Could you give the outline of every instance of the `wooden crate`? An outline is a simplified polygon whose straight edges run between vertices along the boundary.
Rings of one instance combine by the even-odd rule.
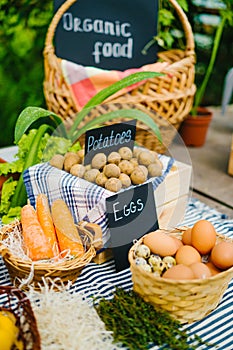
[[[160,227],[168,229],[176,226],[182,221],[184,217],[188,199],[189,195],[191,178],[192,170],[191,166],[181,162],[176,161],[173,167],[168,174],[165,179],[158,187],[154,192],[158,218]]]

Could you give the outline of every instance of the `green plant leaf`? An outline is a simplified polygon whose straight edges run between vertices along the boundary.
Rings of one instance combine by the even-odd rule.
[[[159,23],[164,26],[171,26],[172,22],[175,18],[175,17],[169,10],[162,8],[159,11]]]
[[[26,107],[20,114],[16,122],[15,127],[15,131],[14,136],[15,142],[17,145],[19,141],[23,135],[30,127],[33,123],[42,118],[46,118],[50,117],[50,118],[54,123],[54,128],[60,126],[61,130],[63,134],[66,133],[65,129],[62,123],[62,119],[54,113],[45,109],[38,107]]]
[[[185,12],[189,11],[188,10],[188,2],[185,0],[179,0],[177,1],[178,3]]]
[[[99,126],[107,121],[110,121],[111,119],[124,118],[129,118],[138,120],[142,122],[149,127],[156,136],[161,143],[162,139],[160,131],[157,125],[151,117],[147,114],[143,112],[136,109],[121,109],[104,114],[95,119],[94,119],[87,123],[73,134],[74,139],[72,141],[76,140],[83,134],[88,130],[93,128]]]
[[[50,126],[46,124],[42,124],[38,129],[31,141],[30,148],[24,163],[23,170],[23,171],[34,165],[39,163],[39,157],[38,153],[40,149],[40,145],[45,134]],[[27,200],[27,194],[26,189],[23,178],[23,172],[20,175],[15,191],[11,200],[10,208],[11,207],[12,208],[18,206],[22,206],[26,204]]]
[[[132,85],[138,82],[158,76],[160,76],[164,75],[163,73],[153,72],[138,72],[130,75],[103,89],[90,99],[80,112],[78,113],[77,118],[75,118],[74,122],[70,130],[69,134],[72,138],[72,135],[78,127],[80,123],[84,118],[89,111],[90,111],[90,107],[93,107],[100,104],[106,99],[110,96],[124,88]]]
[[[158,76],[164,75],[164,74],[156,72],[138,72],[130,75],[120,80],[97,93],[94,97],[89,100],[85,106],[86,107],[94,106],[102,103],[105,99],[124,88],[132,85],[138,82]]]
[[[203,97],[204,97],[206,89],[213,71],[218,52],[222,37],[225,25],[227,20],[225,16],[222,16],[219,24],[215,33],[213,44],[213,47],[211,53],[210,59],[202,82],[195,95],[193,108],[192,109],[191,114],[195,115],[197,112],[198,107],[201,105]]]

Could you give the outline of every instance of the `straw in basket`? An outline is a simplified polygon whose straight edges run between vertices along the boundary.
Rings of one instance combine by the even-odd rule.
[[[143,84],[129,92],[115,96],[113,95],[108,99],[110,111],[117,103],[125,105],[130,104],[136,106],[141,110],[147,111],[155,120],[159,127],[163,128],[163,133],[167,133],[164,124],[164,120],[171,125],[177,130],[192,108],[193,99],[196,89],[194,82],[195,73],[194,68],[195,61],[194,40],[191,26],[184,12],[175,0],[169,0],[176,11],[183,28],[186,40],[186,46],[185,50],[175,49],[158,53],[158,60],[169,63],[162,71],[165,75],[146,80]],[[59,115],[65,120],[68,118],[73,118],[80,110],[75,101],[72,91],[63,74],[61,64],[61,59],[56,56],[53,41],[56,29],[59,22],[63,15],[76,0],[67,0],[58,10],[54,16],[49,26],[45,42],[44,53],[44,65],[45,69],[44,86],[44,93],[48,109]],[[175,133],[168,134],[166,144],[168,144],[173,140]],[[164,153],[166,149],[161,149],[161,145],[157,143],[158,148],[153,148],[160,153]],[[89,120],[96,117],[96,112],[88,115]]]
[[[14,287],[8,286],[0,286],[0,299],[1,297],[0,311],[5,311],[13,313],[13,314],[16,319],[16,325],[19,329],[19,333],[18,340],[22,341],[24,345],[23,350],[40,350],[41,348],[40,336],[38,331],[37,324],[31,305],[30,301],[27,297],[24,292]]]
[[[129,258],[131,273],[132,271],[133,288],[145,301],[149,302],[156,307],[166,310],[174,317],[182,323],[190,323],[202,319],[217,307],[229,283],[233,276],[233,267],[221,272],[216,275],[206,279],[182,280],[178,280],[166,279],[162,277],[157,277],[153,274],[142,269],[135,262],[135,251],[138,245],[142,243],[143,237],[133,245],[129,252]],[[169,232],[169,235],[181,239],[181,230],[174,230]],[[217,242],[224,241],[232,241],[232,240],[221,235],[217,234]]]
[[[21,226],[20,222],[15,222],[11,224],[3,226],[0,235],[1,240],[0,245],[0,253],[2,256],[12,281],[18,287],[23,280],[28,280],[27,284],[32,283],[36,289],[42,284],[44,279],[47,279],[49,284],[56,280],[56,284],[62,283],[75,282],[82,270],[84,266],[88,264],[92,260],[96,253],[93,243],[93,236],[89,231],[82,227],[80,231],[80,235],[86,247],[86,250],[84,254],[81,258],[77,257],[67,260],[63,260],[60,262],[45,262],[39,261],[33,262],[29,260],[24,260],[19,258],[10,252],[10,250],[4,246],[2,241],[7,238],[12,231],[17,228],[21,233]]]

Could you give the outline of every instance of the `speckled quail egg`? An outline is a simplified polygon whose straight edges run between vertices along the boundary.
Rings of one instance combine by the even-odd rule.
[[[167,256],[163,258],[163,262],[165,263],[167,269],[172,267],[173,266],[177,265],[176,264],[176,261],[174,257],[170,256]]]
[[[152,271],[155,272],[157,271],[161,275],[167,270],[166,265],[162,260],[156,264],[155,263],[152,267]]]
[[[162,261],[162,260],[160,256],[155,254],[151,254],[149,257],[148,262],[151,266],[159,264],[157,263]]]
[[[140,264],[140,266],[143,265],[147,264],[147,263],[146,259],[145,259],[141,257],[136,257],[135,262],[135,264],[139,266]]]
[[[150,265],[148,264],[144,264],[146,265],[140,265],[140,266],[143,270],[148,272],[152,272],[152,269]]]
[[[141,244],[136,248],[135,253],[135,255],[138,257],[142,257],[146,259],[150,256],[150,251],[149,247],[143,244]]]

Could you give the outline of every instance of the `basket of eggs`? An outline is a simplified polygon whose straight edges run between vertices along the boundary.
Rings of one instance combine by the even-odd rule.
[[[161,308],[166,310],[182,323],[190,323],[202,319],[217,307],[229,283],[233,276],[233,240],[217,233],[212,223],[206,220],[199,220],[191,228],[187,227],[183,227],[168,231],[160,229],[147,234],[133,244],[129,252],[129,259],[134,289],[145,301],[149,302],[157,308]]]
[[[37,288],[46,281],[49,284],[56,280],[56,284],[63,284],[69,282],[73,283],[77,278],[85,265],[86,265],[95,257],[96,253],[93,242],[94,238],[92,233],[84,227],[80,225],[75,225],[72,215],[65,201],[61,199],[54,200],[50,208],[46,194],[39,194],[36,199],[36,209],[29,203],[22,207],[21,212],[21,221],[14,221],[13,223],[3,226],[0,232],[0,253],[8,270],[10,276],[15,286],[25,288],[30,284]]]

